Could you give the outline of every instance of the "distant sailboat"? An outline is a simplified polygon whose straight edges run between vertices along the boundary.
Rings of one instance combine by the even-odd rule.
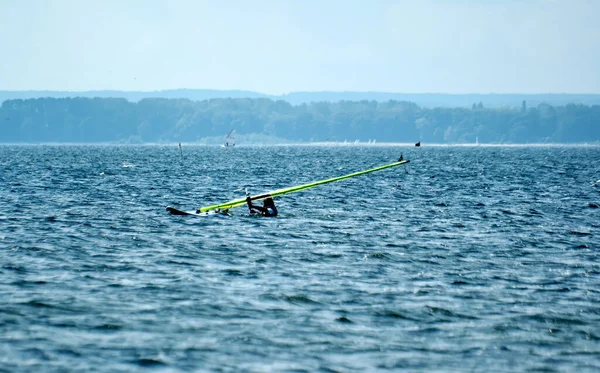
[[[225,143],[220,146],[226,148],[235,146],[235,129],[232,129],[227,135],[225,138],[224,142]]]

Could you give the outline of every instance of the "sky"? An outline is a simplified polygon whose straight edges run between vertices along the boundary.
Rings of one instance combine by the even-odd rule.
[[[367,91],[417,93],[600,93],[600,1],[592,0],[221,0],[0,0],[0,90],[50,90],[71,91],[104,90],[147,91],[184,88],[195,89],[249,90],[269,94],[280,94],[302,91]]]

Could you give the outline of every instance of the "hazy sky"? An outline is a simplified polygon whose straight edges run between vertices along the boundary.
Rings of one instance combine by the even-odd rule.
[[[275,94],[297,91],[360,91],[468,93],[600,93],[600,0],[372,0],[368,1],[338,0],[213,0],[0,0],[0,90],[153,90],[183,88],[240,89]]]

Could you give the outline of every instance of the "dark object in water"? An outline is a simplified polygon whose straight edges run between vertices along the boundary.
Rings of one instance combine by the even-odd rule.
[[[420,141],[416,143],[415,144],[416,147],[420,147],[421,145]]]

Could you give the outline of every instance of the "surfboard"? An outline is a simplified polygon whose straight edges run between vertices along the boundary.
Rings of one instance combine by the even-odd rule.
[[[213,210],[202,212],[198,212],[197,210],[191,211],[183,211],[167,205],[166,209],[169,213],[173,215],[190,216],[199,216],[224,215],[231,215],[228,211],[218,210]]]

